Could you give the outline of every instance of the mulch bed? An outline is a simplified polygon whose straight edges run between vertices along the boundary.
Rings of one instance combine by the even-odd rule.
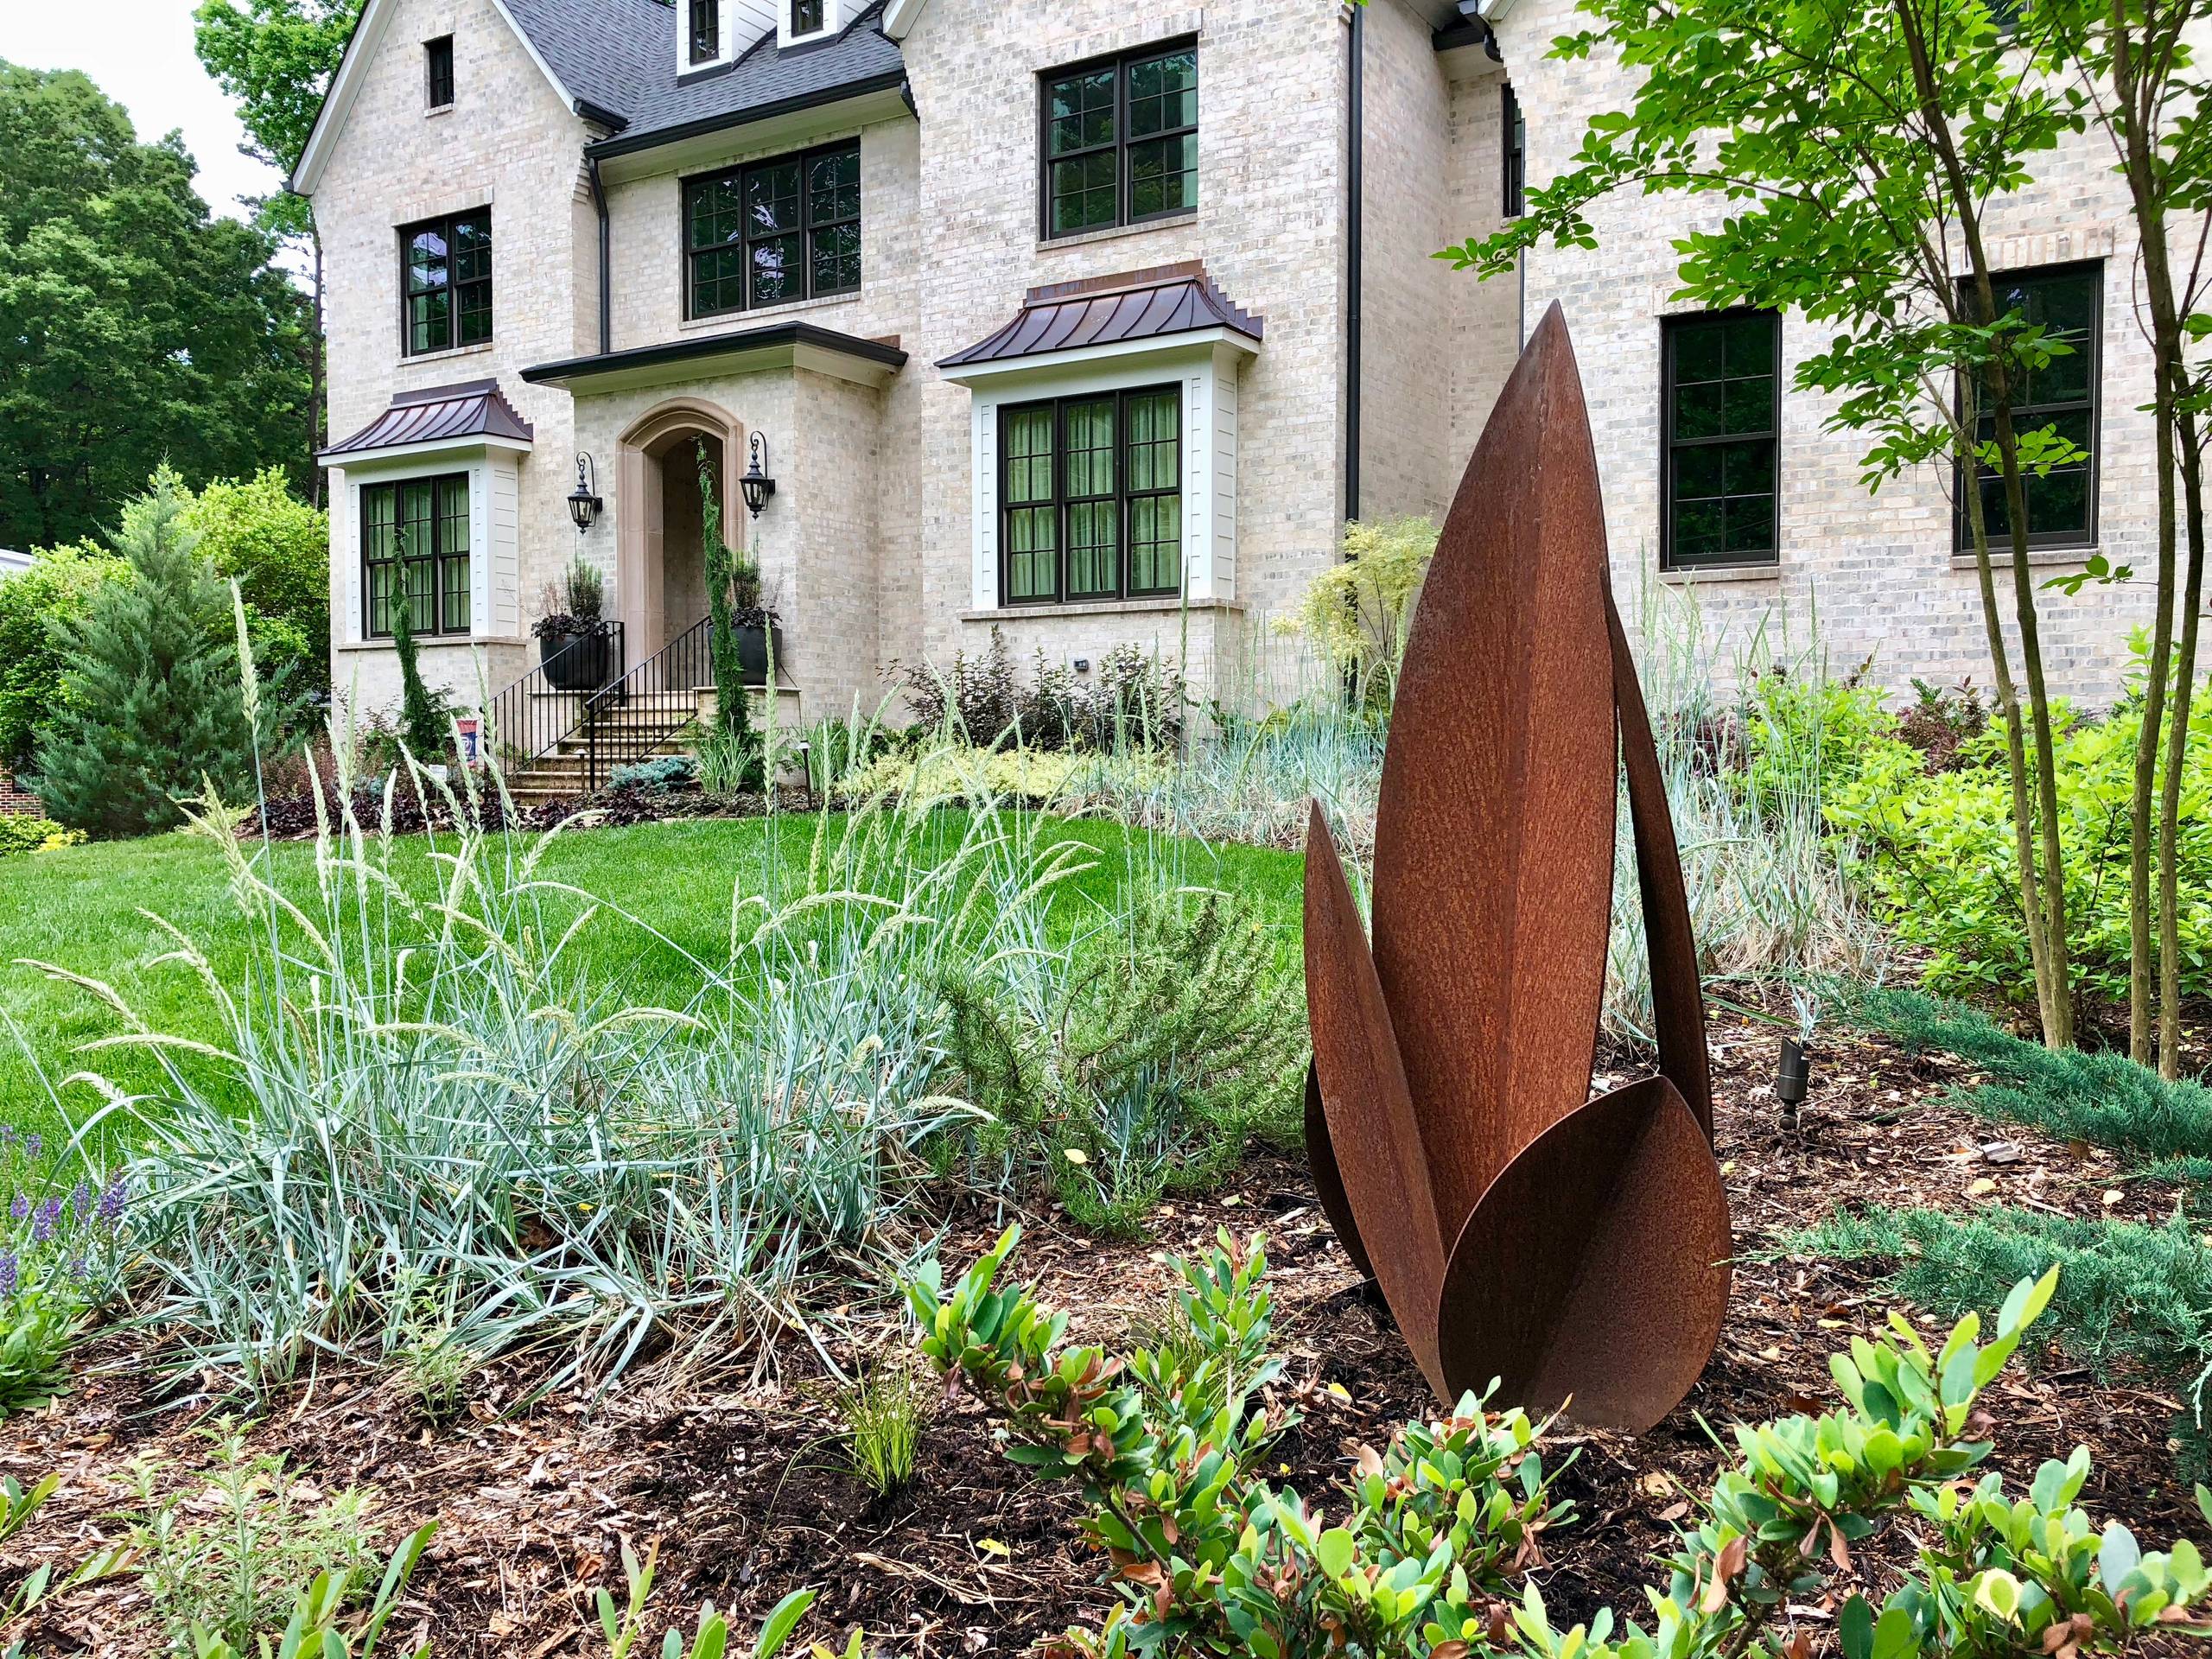
[[[557,1659],[601,1653],[590,1592],[620,1589],[620,1543],[662,1543],[653,1637],[707,1597],[754,1619],[790,1588],[811,1584],[823,1593],[801,1636],[842,1643],[844,1628],[865,1625],[872,1653],[1014,1654],[1109,1605],[1075,1527],[1080,1507],[1071,1489],[1033,1483],[995,1453],[989,1420],[969,1401],[947,1400],[924,1440],[919,1478],[906,1497],[880,1507],[836,1463],[831,1389],[810,1348],[792,1342],[772,1384],[716,1392],[639,1377],[599,1407],[558,1400],[508,1422],[482,1397],[457,1422],[435,1427],[372,1376],[330,1376],[276,1406],[255,1438],[327,1490],[363,1483],[378,1493],[386,1545],[426,1518],[442,1523],[401,1615],[443,1655]],[[1946,1057],[1910,1058],[1880,1038],[1826,1039],[1811,1098],[1793,1128],[1772,1100],[1773,1028],[1723,1017],[1713,1027],[1720,1151],[1743,1260],[1719,1351],[1691,1398],[1649,1436],[1561,1433],[1580,1457],[1561,1484],[1580,1519],[1552,1537],[1539,1580],[1555,1616],[1581,1617],[1606,1602],[1633,1616],[1682,1500],[1675,1482],[1701,1490],[1721,1457],[1702,1427],[1802,1408],[1829,1397],[1826,1357],[1879,1325],[1894,1301],[1868,1267],[1775,1255],[1780,1239],[1844,1203],[2023,1204],[2069,1214],[2161,1220],[2176,1211],[2177,1189],[2120,1178],[2113,1156],[1984,1122],[1935,1099],[1973,1074]],[[1362,1292],[1295,1162],[1261,1156],[1224,1195],[1160,1210],[1143,1242],[1097,1239],[1053,1217],[1031,1217],[1015,1270],[1071,1313],[1080,1335],[1112,1339],[1162,1297],[1170,1254],[1203,1250],[1218,1229],[1268,1230],[1285,1378],[1279,1392],[1305,1419],[1279,1447],[1287,1482],[1324,1504],[1351,1447],[1428,1408],[1422,1385],[1386,1316]],[[148,1452],[190,1469],[206,1459],[194,1431],[216,1408],[152,1398],[114,1344],[91,1350],[87,1377],[53,1408],[0,1427],[0,1469],[25,1481],[59,1469],[62,1487],[34,1526],[0,1552],[0,1585],[12,1585],[40,1559],[70,1561],[118,1535],[126,1460]],[[2098,1519],[2124,1518],[2152,1548],[2202,1526],[2171,1464],[2167,1432],[2179,1402],[2139,1379],[2097,1376],[2044,1351],[1987,1393],[1999,1467],[2015,1483],[2086,1441],[2097,1465],[2082,1502]],[[28,1653],[53,1656],[150,1652],[142,1592],[126,1577],[54,1602],[26,1626]],[[1892,1525],[1859,1549],[1854,1567],[1878,1589],[1913,1547],[1909,1526]],[[948,1268],[956,1271],[996,1232],[999,1217],[966,1210],[946,1217]],[[1832,1603],[1801,1613],[1819,1637]]]
[[[615,827],[679,820],[758,817],[767,812],[767,798],[760,791],[712,796],[695,787],[664,790],[637,786],[603,790],[588,797],[562,798],[519,804],[509,814],[504,797],[479,782],[482,792],[474,817],[484,831],[543,832],[586,818],[594,826]],[[303,792],[274,797],[241,820],[237,832],[241,839],[286,841],[312,841],[319,831],[315,796]],[[456,828],[454,810],[434,788],[426,799],[404,778],[392,789],[389,827],[395,836],[412,836],[429,830],[450,831]],[[358,787],[352,800],[355,818],[365,830],[375,831],[385,823],[385,791],[380,785]],[[808,790],[781,785],[777,798],[781,810],[813,810],[820,804]],[[335,812],[330,797],[325,797],[325,814]],[[456,799],[466,800],[458,780],[454,785]]]

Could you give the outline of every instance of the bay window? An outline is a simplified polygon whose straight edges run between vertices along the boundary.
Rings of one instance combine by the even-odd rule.
[[[359,491],[365,638],[391,638],[396,604],[404,598],[411,630],[418,635],[468,634],[472,627],[470,475],[465,473],[362,485]]]
[[[1171,385],[1007,405],[1001,411],[1003,564],[999,590],[1009,604],[1173,595],[1182,581],[1181,404],[1179,390]]]

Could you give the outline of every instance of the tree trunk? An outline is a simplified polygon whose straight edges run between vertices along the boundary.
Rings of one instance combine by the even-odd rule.
[[[1978,450],[1971,437],[1979,419],[1971,387],[1963,399],[1967,418],[1961,442],[1962,473],[1967,483],[1966,507],[1980,589],[1999,714],[2005,726],[2020,904],[2035,976],[2039,1020],[2048,1037],[2056,1007],[2070,1005],[2064,984],[2053,977],[2035,852],[2034,826],[2037,817],[2031,795],[2023,718],[2003,632],[1980,484],[1981,471]]]
[[[2056,784],[2055,754],[2027,542],[2024,492],[2012,416],[2012,391],[2008,365],[2001,354],[1987,364],[1984,375],[1992,404],[1995,447],[2005,489],[2016,610],[2035,747],[2035,788],[2025,791],[2020,784],[2025,759],[2016,744],[2007,750],[2014,772],[2015,812],[2031,805],[2042,857],[2041,880],[2045,954],[2037,971],[2037,994],[2046,1047],[2056,1050],[2072,1046],[2074,1027],[2066,910],[2065,873]],[[1913,67],[1916,98],[1948,186],[1972,275],[1969,307],[1979,327],[1990,327],[1997,320],[1993,275],[1972,189],[1945,110],[1928,42],[1927,21],[1916,13],[1910,0],[1892,0]],[[1981,515],[1978,464],[1968,470],[1970,523],[1978,524]],[[1988,628],[1997,637],[1993,583],[1983,588]],[[1978,450],[1978,418],[1962,429],[1961,442]],[[2032,884],[2031,861],[2023,856],[2024,884]],[[2034,909],[2027,909],[2031,952],[2035,938]],[[1975,531],[1986,561],[1986,526]]]
[[[2181,792],[2188,760],[2187,749],[2203,590],[2205,530],[2202,473],[2202,456],[2196,415],[2184,402],[2179,414],[2180,456],[2188,546],[2187,573],[2182,594],[2181,630],[2158,826],[2159,943],[2158,1065],[2161,1076],[2171,1081],[2179,1076],[2180,1007],[2177,839]]]

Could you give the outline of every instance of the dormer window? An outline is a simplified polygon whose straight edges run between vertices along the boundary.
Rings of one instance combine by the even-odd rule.
[[[449,108],[454,101],[454,37],[448,35],[425,41],[427,105],[432,111]]]
[[[689,0],[690,39],[689,43],[689,60],[694,65],[713,62],[721,57],[721,22],[719,0]]]
[[[794,41],[802,40],[823,32],[827,26],[827,0],[789,0],[789,37]]]

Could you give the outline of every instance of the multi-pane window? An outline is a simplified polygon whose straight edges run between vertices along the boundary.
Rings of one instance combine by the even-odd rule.
[[[820,33],[826,26],[825,0],[791,0],[791,35],[796,39]]]
[[[486,342],[493,335],[492,225],[489,207],[403,228],[400,233],[404,303],[404,350],[410,355]]]
[[[860,147],[858,139],[797,156],[782,156],[685,182],[687,315],[696,318],[807,298],[854,292],[861,286]]]
[[[2031,548],[2085,547],[2094,542],[2096,477],[2094,452],[2098,423],[2101,265],[2093,263],[2005,274],[1995,279],[1995,299],[1999,316],[2016,314],[2043,330],[2044,337],[2072,348],[2040,368],[2014,374],[2012,426],[2021,436],[2050,428],[2082,452],[2079,461],[2023,478]],[[1983,473],[1980,482],[1987,536],[1993,547],[2009,543],[2010,531],[2002,475],[1993,469]],[[1980,441],[1994,442],[1995,417],[1985,391],[1977,411]],[[1962,491],[1955,491],[1959,547],[1971,547],[1971,537]]]
[[[1168,385],[1009,406],[1001,410],[1002,593],[1009,604],[1173,594],[1181,585],[1182,520],[1180,397],[1177,388]]]
[[[429,41],[425,44],[427,103],[434,109],[447,107],[454,102],[454,40],[450,35]]]
[[[694,65],[713,61],[720,57],[721,29],[719,0],[689,0],[689,61]]]
[[[1145,52],[1047,75],[1043,81],[1042,191],[1045,232],[1051,237],[1150,219],[1195,208],[1198,197],[1198,71],[1195,45]]]
[[[1739,311],[1668,318],[1662,327],[1662,563],[1672,569],[1775,562],[1778,556],[1777,494],[1780,319],[1772,312]]]
[[[417,634],[467,634],[472,626],[469,480],[466,473],[362,486],[360,493],[365,637],[382,638],[392,635],[395,607],[404,597],[410,628]]]
[[[1521,216],[1524,209],[1525,159],[1525,121],[1516,96],[1510,84],[1501,85],[1502,142],[1502,212],[1508,219]]]

